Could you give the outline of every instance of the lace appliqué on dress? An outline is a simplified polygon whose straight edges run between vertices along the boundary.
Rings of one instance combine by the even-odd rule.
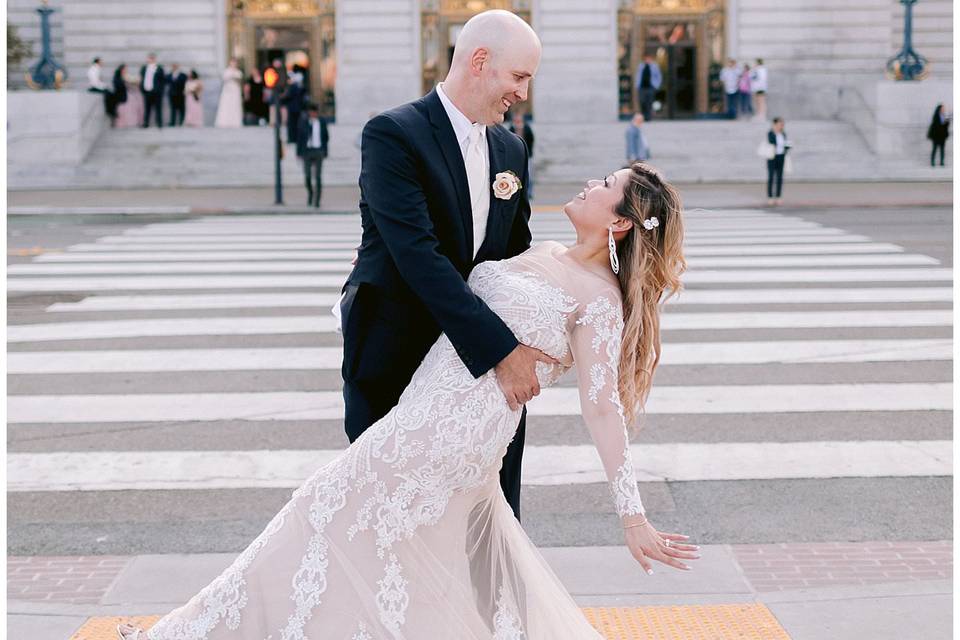
[[[499,591],[494,618],[494,631],[492,640],[524,640],[526,637],[522,629],[519,617],[514,600],[508,597],[503,586],[501,584]]]

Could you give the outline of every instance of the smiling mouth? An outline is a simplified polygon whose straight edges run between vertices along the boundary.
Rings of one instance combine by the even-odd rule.
[[[512,105],[508,100],[504,99],[502,99],[502,103],[504,106],[506,110],[509,110],[510,109]]]

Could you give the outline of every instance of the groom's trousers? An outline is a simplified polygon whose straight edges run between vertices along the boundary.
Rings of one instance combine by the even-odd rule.
[[[345,429],[351,444],[370,426],[385,415],[398,403],[400,395],[412,376],[412,371],[409,377],[399,376],[393,380],[353,381],[345,380],[343,390],[345,405]],[[526,409],[524,408],[515,436],[507,450],[500,473],[500,481],[503,492],[517,519],[520,520],[521,469],[525,432]]]

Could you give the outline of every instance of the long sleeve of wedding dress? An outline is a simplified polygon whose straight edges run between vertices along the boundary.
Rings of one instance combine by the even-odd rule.
[[[619,293],[610,288],[581,307],[570,337],[571,350],[576,364],[581,408],[583,417],[599,455],[609,482],[617,514],[621,517],[645,513],[639,493],[632,460],[626,423],[618,389],[618,374],[623,322]]]

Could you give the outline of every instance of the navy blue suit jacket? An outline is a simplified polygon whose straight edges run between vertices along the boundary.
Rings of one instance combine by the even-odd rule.
[[[512,257],[530,248],[529,203],[523,187],[508,200],[497,199],[492,192],[493,177],[499,172],[512,170],[525,186],[527,179],[527,150],[522,140],[499,126],[487,127],[490,167],[490,209],[485,239],[474,259],[473,224],[467,177],[459,144],[436,90],[422,98],[380,114],[365,124],[361,141],[362,166],[360,175],[362,239],[356,264],[348,279],[342,304],[344,344],[343,377],[347,380],[370,381],[401,376],[405,384],[442,331],[447,335],[472,376],[480,377],[510,353],[519,344],[509,327],[465,284],[475,263]]]

